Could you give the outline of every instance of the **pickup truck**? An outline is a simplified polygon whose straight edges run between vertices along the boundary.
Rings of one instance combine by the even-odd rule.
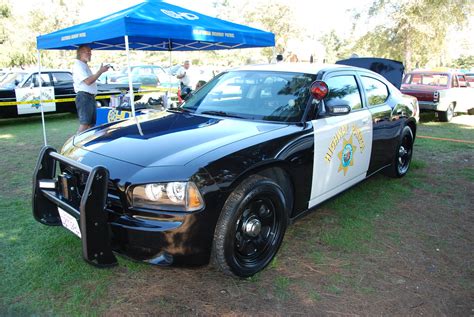
[[[0,83],[0,118],[9,118],[26,115],[31,115],[41,113],[39,102],[39,76],[37,71],[22,71],[18,72],[11,72],[5,75]],[[43,108],[44,112],[76,112],[72,73],[67,70],[41,70],[41,87],[42,100],[54,100],[54,102],[47,102],[43,103]],[[109,105],[110,95],[118,95],[128,90],[128,84],[106,84],[98,83],[97,106],[100,107]],[[139,85],[133,85],[134,92],[138,92]],[[140,99],[136,95],[135,100]]]
[[[427,71],[421,70],[407,73],[404,77],[401,88],[401,92],[415,97],[418,99],[420,110],[437,111],[439,120],[445,122],[450,122],[455,113],[466,113],[473,114],[474,110],[474,87],[471,87],[465,75],[454,71]]]

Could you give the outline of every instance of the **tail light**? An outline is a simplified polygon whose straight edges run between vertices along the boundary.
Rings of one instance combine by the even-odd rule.
[[[438,102],[439,100],[439,92],[437,91],[436,90],[433,94],[433,102]]]

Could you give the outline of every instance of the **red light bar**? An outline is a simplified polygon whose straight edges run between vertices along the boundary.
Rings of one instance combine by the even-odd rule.
[[[311,93],[315,99],[320,100],[324,99],[328,94],[329,93],[329,89],[327,84],[323,81],[318,80],[314,82],[313,82],[310,89]]]

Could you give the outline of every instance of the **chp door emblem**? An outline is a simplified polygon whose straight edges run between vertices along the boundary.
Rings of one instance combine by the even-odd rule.
[[[340,160],[340,164],[338,170],[338,172],[343,171],[345,176],[349,167],[349,166],[353,166],[354,162],[354,155],[357,148],[353,143],[352,134],[349,140],[344,139],[343,141],[343,145],[342,149],[338,154],[338,156]]]

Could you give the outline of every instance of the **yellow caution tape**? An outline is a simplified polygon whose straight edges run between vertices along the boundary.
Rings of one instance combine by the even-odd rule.
[[[170,91],[176,93],[178,89],[176,88],[153,87],[153,89],[148,90],[141,90],[133,95],[137,95],[135,96],[145,95],[149,93],[158,92],[163,92]],[[39,100],[28,100],[26,101],[4,101],[0,102],[0,106],[13,106],[23,104],[30,104],[39,103]],[[75,97],[68,98],[54,99],[45,100],[41,100],[41,103],[49,103],[53,102],[58,103],[75,101]],[[96,96],[96,100],[109,99],[113,96],[117,96],[121,94],[112,94],[110,95],[100,95]]]

